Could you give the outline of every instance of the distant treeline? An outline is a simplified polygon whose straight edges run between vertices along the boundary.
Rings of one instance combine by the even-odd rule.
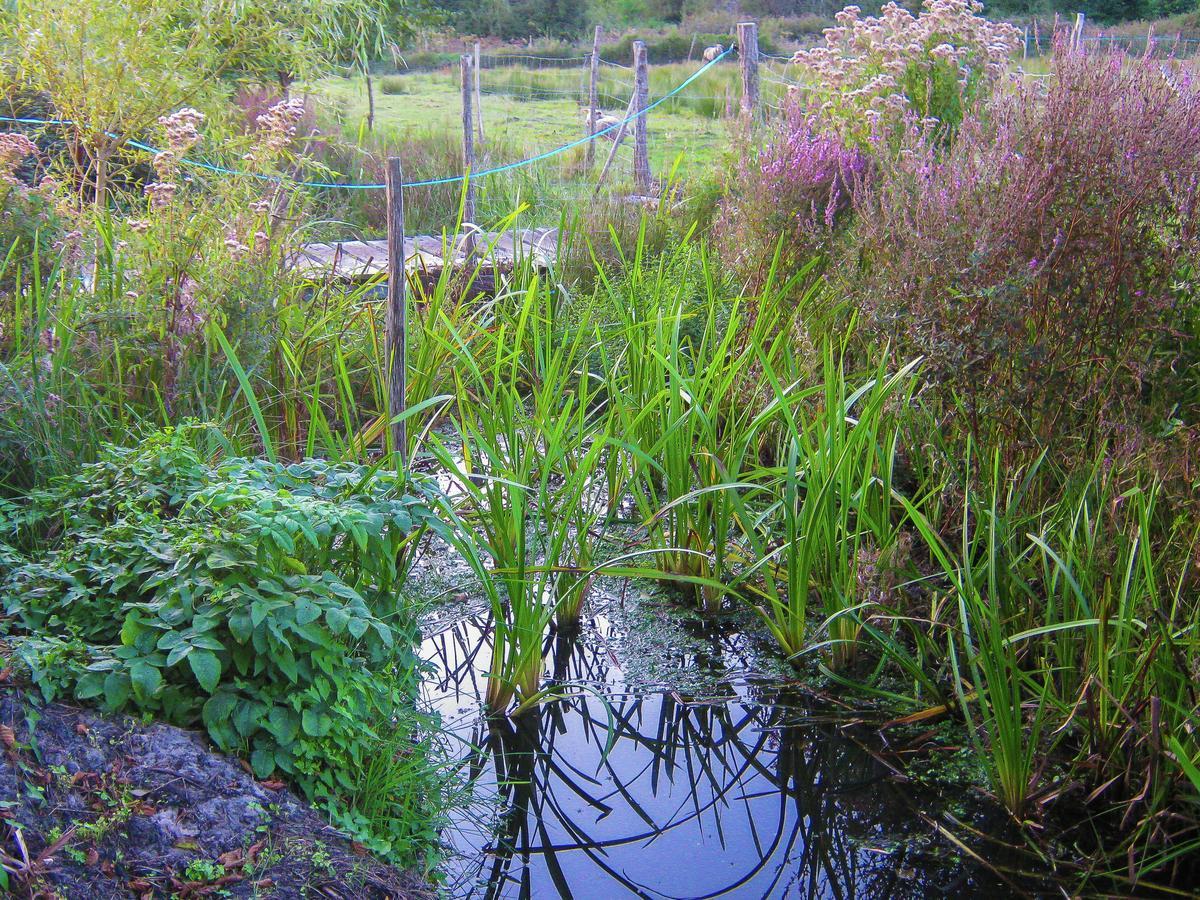
[[[595,23],[624,28],[683,24],[689,44],[692,32],[720,33],[737,18],[811,20],[828,19],[845,4],[837,0],[648,0],[428,0],[434,14],[463,34],[498,37],[505,40],[536,38],[572,41],[582,38]],[[1135,20],[1153,20],[1196,11],[1198,0],[984,0],[991,14],[1015,18],[1042,18],[1059,14],[1070,16],[1082,11],[1090,21],[1106,24]],[[861,0],[856,4],[869,14],[879,11],[881,0]],[[901,4],[917,10],[920,0],[902,0]],[[663,62],[679,59],[679,54],[660,53]]]

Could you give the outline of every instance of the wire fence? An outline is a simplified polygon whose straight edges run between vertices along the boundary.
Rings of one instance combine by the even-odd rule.
[[[1156,34],[1148,30],[1144,34],[1110,34],[1096,33],[1079,35],[1076,39],[1085,49],[1108,49],[1119,50],[1131,55],[1149,55],[1167,58],[1190,59],[1200,55],[1200,37],[1188,37],[1181,33],[1169,34]],[[1054,37],[1052,33],[1039,33],[1035,29],[1026,32],[1021,54],[1026,59],[1052,57],[1054,50]]]
[[[663,95],[648,101],[647,105],[582,137],[516,161],[476,171],[406,182],[405,189],[423,188],[473,181],[527,167],[539,162],[556,157],[606,136],[623,132],[632,123],[679,95],[737,48],[731,47],[707,62]],[[387,184],[376,182],[341,182],[297,179],[279,175],[248,171],[189,157],[182,157],[177,161],[185,166],[219,175],[235,176],[314,189],[383,190]],[[72,127],[76,124],[68,120],[25,117],[0,116],[0,121],[14,125],[53,128]],[[107,137],[128,147],[155,156],[166,151],[131,136],[106,132]]]

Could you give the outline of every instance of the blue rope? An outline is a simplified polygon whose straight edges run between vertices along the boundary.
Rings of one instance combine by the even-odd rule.
[[[589,136],[583,137],[556,148],[518,161],[478,172],[406,183],[403,188],[432,187],[460,182],[467,178],[483,178],[530,165],[556,156],[615,131],[643,116],[684,89],[736,48],[732,46],[699,69],[669,92],[639,111]],[[274,183],[288,182],[299,187],[323,189],[380,190],[387,186],[382,183],[344,183],[294,180],[283,177],[243,171],[182,157],[179,162],[203,170],[219,174],[249,177]],[[0,122],[54,126],[70,126],[72,122],[64,120],[46,120],[0,116]],[[155,156],[165,151],[129,138],[127,145]]]

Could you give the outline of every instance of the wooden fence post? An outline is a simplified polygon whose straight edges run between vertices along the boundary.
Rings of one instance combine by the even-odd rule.
[[[481,95],[481,54],[480,42],[476,41],[474,45],[474,98],[478,140],[481,148],[485,140]]]
[[[600,53],[600,47],[603,31],[602,26],[596,25],[594,32],[594,38],[590,66],[589,107],[587,125],[587,134],[589,138],[595,134],[598,115],[598,84]],[[595,140],[589,140],[586,146],[586,162],[589,168],[594,164],[595,152]]]
[[[474,224],[476,219],[474,184],[472,178],[475,161],[474,147],[473,94],[473,62],[471,54],[463,54],[460,59],[461,77],[463,142],[463,160],[466,182],[463,215],[464,223]],[[467,229],[466,254],[472,254],[474,247],[474,229]]]
[[[1072,42],[1073,48],[1077,51],[1081,49],[1083,40],[1083,31],[1085,23],[1085,14],[1081,12],[1076,14],[1075,22],[1072,34]]]
[[[405,219],[403,195],[403,174],[400,158],[388,157],[386,167],[386,193],[388,224],[388,265],[385,352],[388,397],[386,413],[388,417],[391,444],[400,461],[400,467],[407,468],[407,421],[393,421],[406,411],[406,278],[404,240]],[[385,430],[384,445],[386,451],[388,434]]]
[[[1029,29],[1028,26],[1026,26],[1023,33],[1022,56],[1023,61],[1028,60]]]
[[[742,85],[741,111],[748,118],[756,117],[759,105],[759,74],[758,67],[759,59],[757,25],[752,21],[737,24],[737,36]]]
[[[646,46],[643,41],[634,41],[633,52],[635,73],[634,86],[635,110],[638,115],[634,123],[635,152],[634,161],[634,172],[636,187],[643,193],[648,192],[650,188],[651,174],[648,156],[647,124],[644,112],[648,104],[649,87],[648,80],[648,63]]]

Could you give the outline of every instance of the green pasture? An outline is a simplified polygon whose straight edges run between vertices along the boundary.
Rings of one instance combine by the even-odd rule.
[[[481,88],[485,140],[477,150],[481,166],[497,162],[489,153],[490,143],[520,150],[527,156],[561,146],[584,136],[587,83],[582,69],[508,67],[483,70]],[[731,140],[736,119],[725,117],[726,110],[737,111],[740,94],[737,67],[730,65],[716,66],[648,114],[649,156],[654,174],[663,175],[682,155],[681,176],[710,170]],[[461,95],[458,71],[438,71],[375,77],[375,124],[378,129],[425,138],[437,134],[458,135],[461,131]],[[345,129],[358,129],[368,115],[368,97],[364,77],[331,78],[314,85],[315,96],[324,99],[326,113],[335,116]],[[605,66],[598,90],[603,114],[621,118],[628,102],[632,72]],[[667,94],[699,68],[699,62],[651,67],[651,102]],[[567,177],[579,175],[580,152],[562,154],[556,163]],[[627,136],[614,164],[618,178],[630,166],[633,139]],[[778,105],[783,87],[764,78],[763,89],[765,102]],[[602,137],[597,142],[597,158],[603,161],[613,144]]]

